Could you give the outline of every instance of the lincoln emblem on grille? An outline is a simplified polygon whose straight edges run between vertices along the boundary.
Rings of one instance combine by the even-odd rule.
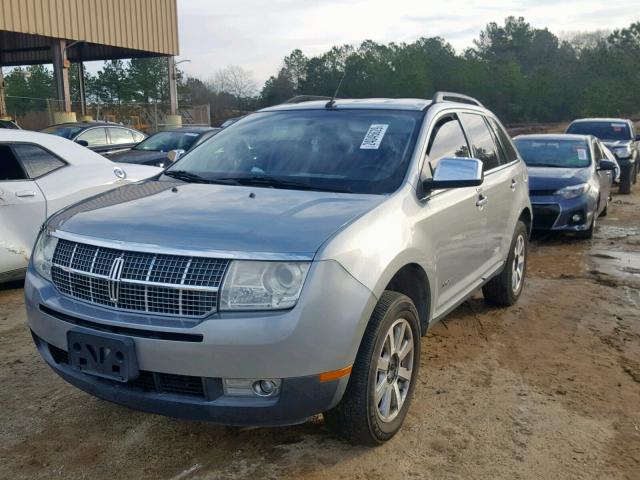
[[[121,275],[124,262],[123,256],[121,255],[115,259],[110,269],[109,273],[108,290],[111,301],[116,304],[118,303],[119,289]]]

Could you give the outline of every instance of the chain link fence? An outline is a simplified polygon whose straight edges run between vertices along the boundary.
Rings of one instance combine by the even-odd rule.
[[[72,102],[72,111],[76,113],[76,118],[78,122],[85,118],[98,121],[105,121],[123,124],[150,134],[174,125],[169,121],[170,111],[170,105],[165,103],[125,103],[117,104],[95,103],[87,104],[83,115],[81,102]],[[64,111],[63,102],[56,99],[6,96],[7,113],[24,129],[39,130],[55,123],[55,113]],[[182,125],[199,126],[211,126],[210,105],[180,105],[177,113],[182,117]]]

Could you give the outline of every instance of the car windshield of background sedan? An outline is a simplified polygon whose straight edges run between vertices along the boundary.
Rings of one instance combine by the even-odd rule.
[[[84,127],[58,126],[52,126],[41,130],[41,132],[56,135],[68,139],[72,139],[82,131]]]
[[[588,144],[582,140],[573,140],[527,139],[522,138],[514,140],[519,151],[527,166],[553,167],[562,168],[582,168],[590,166],[590,153]]]
[[[592,135],[602,140],[627,140],[631,139],[631,134],[628,125],[622,122],[609,122],[599,121],[597,122],[576,122],[570,125],[566,133],[571,134]]]
[[[169,131],[156,133],[133,148],[133,150],[167,152],[174,150],[181,149],[186,151],[190,149],[192,145],[196,142],[200,135],[200,134],[192,132],[170,132]]]
[[[291,110],[275,112],[259,112],[246,117],[221,132],[188,154],[166,171],[164,175],[189,181],[263,186],[276,188],[380,194],[391,193],[399,187],[405,176],[424,113],[416,111],[324,109],[320,110]]]

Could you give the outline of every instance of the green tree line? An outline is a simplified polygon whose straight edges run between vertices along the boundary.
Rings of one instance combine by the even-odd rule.
[[[640,21],[586,43],[584,34],[573,41],[561,40],[547,29],[534,28],[522,18],[508,17],[502,25],[491,23],[484,28],[472,46],[459,54],[447,41],[440,37],[420,38],[413,43],[383,44],[367,40],[356,47],[349,45],[337,46],[318,56],[308,57],[299,49],[284,58],[283,66],[277,74],[268,79],[261,92],[262,105],[274,104],[299,94],[332,95],[342,76],[341,97],[429,97],[437,90],[456,91],[474,96],[508,122],[559,121],[581,116],[606,115],[630,115],[640,111]]]

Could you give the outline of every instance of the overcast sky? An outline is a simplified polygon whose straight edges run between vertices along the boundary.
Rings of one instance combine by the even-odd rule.
[[[180,66],[188,74],[206,80],[217,70],[231,64],[239,65],[252,72],[259,86],[280,67],[283,57],[298,47],[308,56],[321,53],[334,45],[357,44],[366,38],[381,42],[410,42],[421,36],[442,36],[460,51],[471,44],[483,27],[490,21],[501,23],[508,15],[523,16],[536,27],[547,27],[555,33],[570,31],[622,28],[640,18],[638,0],[448,0],[442,1],[412,0],[178,0],[178,9],[181,59],[190,59],[192,63],[185,63]]]

